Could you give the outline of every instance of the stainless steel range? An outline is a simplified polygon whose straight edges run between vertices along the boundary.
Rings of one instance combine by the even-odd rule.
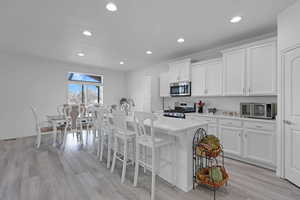
[[[174,110],[165,110],[164,112],[164,116],[168,117],[181,118],[185,119],[185,113],[189,113],[196,112],[196,107],[194,103],[181,103],[177,102],[176,101]]]

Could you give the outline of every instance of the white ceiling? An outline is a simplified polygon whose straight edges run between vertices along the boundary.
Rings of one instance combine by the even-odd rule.
[[[0,40],[0,50],[33,55],[64,61],[125,70],[146,66],[221,45],[271,32],[276,30],[276,15],[296,0],[112,0],[118,5],[118,11],[113,13],[109,12],[105,9],[106,0],[0,0],[0,25],[1,29]],[[243,15],[243,21],[238,24],[229,24],[229,19],[236,15]],[[89,39],[80,33],[86,29],[91,30],[94,34]],[[175,41],[180,37],[185,37],[185,43],[179,44]],[[87,56],[79,57],[75,54],[79,51],[83,51]],[[146,55],[145,50],[152,50],[154,55]],[[125,65],[119,65],[120,60],[125,60]]]

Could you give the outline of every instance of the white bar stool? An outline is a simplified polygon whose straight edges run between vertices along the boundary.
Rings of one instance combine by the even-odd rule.
[[[134,157],[133,159],[135,145],[134,140],[136,135],[135,131],[128,130],[127,126],[126,117],[125,113],[120,111],[113,111],[112,115],[113,127],[114,132],[113,133],[114,147],[113,162],[112,160],[111,172],[113,173],[115,167],[116,159],[120,160],[123,164],[121,180],[121,183],[124,183],[125,179],[126,171],[127,164],[132,164],[127,160],[131,159],[129,157],[129,145],[131,142],[132,146],[132,156],[131,160],[133,164],[134,160]],[[123,152],[120,151],[121,147],[119,141],[123,142],[124,146],[123,148]],[[117,154],[123,154],[123,158],[119,155]]]
[[[136,151],[135,173],[134,178],[134,186],[136,187],[137,185],[139,169],[139,165],[143,166],[143,167],[151,170],[152,174],[151,196],[151,200],[155,200],[155,181],[158,168],[157,169],[157,164],[161,167],[161,163],[160,163],[156,163],[157,159],[160,161],[159,154],[160,156],[160,149],[163,147],[170,147],[169,151],[171,155],[172,150],[171,148],[174,147],[174,141],[170,139],[164,139],[156,137],[155,136],[153,128],[153,122],[158,119],[154,114],[150,113],[140,112],[135,112],[134,115],[135,121],[137,122]],[[140,158],[140,146],[144,149],[151,148],[151,160],[152,160],[151,164],[147,164],[147,158],[146,151],[143,151],[144,156],[144,160]],[[165,165],[166,164],[170,164],[171,167],[174,160],[170,161],[166,161]],[[150,122],[150,126],[145,127],[145,121]],[[170,159],[173,156],[169,156]],[[172,171],[174,168],[172,166]]]
[[[99,156],[100,161],[103,161],[103,158],[104,146],[107,146],[107,168],[110,168],[111,156],[112,143],[112,139],[113,129],[108,117],[109,111],[104,107],[100,107],[102,108],[97,109],[96,113],[97,117],[96,123],[95,124],[96,128],[98,131],[98,135],[99,139],[98,143],[97,156]],[[106,140],[106,144],[105,142]]]

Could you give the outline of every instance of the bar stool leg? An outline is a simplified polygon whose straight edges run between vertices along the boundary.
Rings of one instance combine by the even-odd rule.
[[[101,130],[100,139],[101,139],[100,144],[101,144],[100,149],[101,147],[100,154],[100,161],[104,160],[103,159],[103,155],[104,145],[104,141],[105,137],[103,129]]]
[[[155,155],[156,151],[155,153],[155,147],[152,147],[152,179],[151,194],[151,200],[155,200],[155,187],[156,179],[155,181],[156,177],[156,168]]]
[[[138,144],[136,144],[136,154],[135,169],[134,182],[133,186],[134,185],[135,188],[137,185],[138,180],[139,166],[140,149],[140,145]]]
[[[111,156],[111,147],[112,141],[112,137],[109,133],[108,138],[108,143],[107,148],[108,148],[107,163],[107,168],[110,168]]]
[[[121,183],[124,183],[126,174],[127,160],[128,154],[127,150],[128,152],[128,142],[126,138],[124,141],[124,150],[123,165],[122,172]]]
[[[111,169],[111,173],[113,173],[115,166],[116,159],[117,153],[117,148],[118,148],[117,144],[118,146],[117,141],[118,143],[117,138],[116,136],[114,139],[114,151],[112,164]]]

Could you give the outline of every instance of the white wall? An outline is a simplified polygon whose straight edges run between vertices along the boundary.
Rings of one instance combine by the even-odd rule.
[[[29,136],[34,134],[34,120],[29,106],[34,104],[43,116],[50,114],[56,114],[56,106],[66,102],[67,90],[67,72],[78,72],[100,74],[104,74],[104,103],[109,104],[118,103],[121,97],[126,97],[125,72],[115,71],[94,67],[63,63],[34,57],[16,55],[0,54],[0,89],[1,93],[0,114],[0,139],[14,138],[17,137]]]
[[[127,85],[127,92],[128,96],[134,99],[137,105],[136,110],[143,110],[144,98],[143,100],[144,92],[144,76],[152,76],[151,106],[153,111],[161,110],[163,106],[162,105],[163,100],[159,95],[159,77],[160,73],[168,71],[168,61],[152,66],[140,69],[130,71],[126,73]],[[271,37],[276,36],[276,33],[269,33],[271,34],[263,35],[258,37],[252,38],[246,40],[240,41],[230,44],[205,51],[195,53],[184,57],[179,59],[192,58],[193,61],[197,61],[210,59],[220,57],[222,57],[221,50],[244,44]],[[269,99],[262,99],[254,97],[244,98],[226,97],[221,98],[210,98],[211,104],[215,104],[216,107],[220,107],[221,109],[236,110],[240,102],[252,102],[250,101],[268,102],[272,101],[276,102],[278,100],[274,97]],[[165,98],[165,104],[166,108],[171,102],[178,101],[172,98]],[[199,99],[191,98],[186,101],[194,101]]]
[[[168,65],[165,63],[161,64],[141,69],[128,72],[127,72],[126,76],[127,84],[127,91],[128,97],[133,98],[135,102],[136,105],[135,110],[144,110],[145,105],[144,104],[146,103],[144,97],[146,92],[147,93],[151,93],[151,100],[150,98],[151,106],[151,111],[156,111],[161,109],[162,107],[162,100],[159,95],[159,75],[160,73],[168,71]],[[151,90],[149,91],[146,86],[146,81],[145,77],[150,75],[151,79]]]

